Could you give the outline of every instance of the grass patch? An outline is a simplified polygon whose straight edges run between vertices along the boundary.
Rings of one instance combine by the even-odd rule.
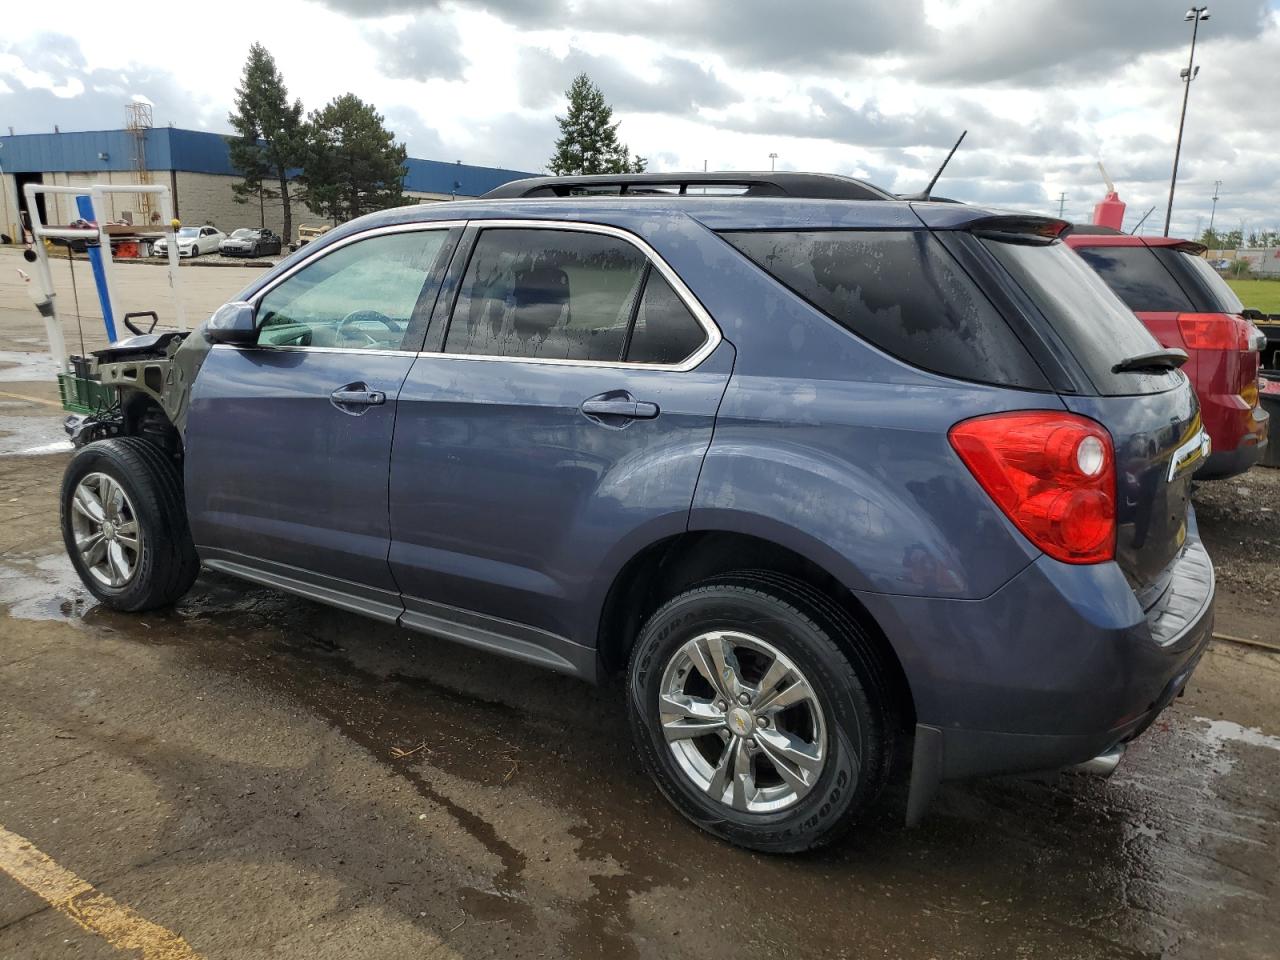
[[[1259,310],[1265,313],[1280,313],[1280,281],[1274,280],[1246,279],[1227,279],[1228,283],[1246,307]]]

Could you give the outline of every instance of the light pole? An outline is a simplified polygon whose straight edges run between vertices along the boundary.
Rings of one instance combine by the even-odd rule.
[[[1216,236],[1214,233],[1214,221],[1216,213],[1216,204],[1219,198],[1219,189],[1222,184],[1222,180],[1215,180],[1215,191],[1212,200],[1211,217],[1209,227],[1209,233],[1210,237],[1216,240]]]
[[[1184,85],[1184,94],[1179,125],[1164,230],[1164,237],[1169,235],[1179,159],[1190,86],[1200,69],[1194,65],[1194,56],[1199,23],[1210,19],[1207,6],[1192,6],[1185,15],[1183,20],[1193,22],[1193,33],[1188,66],[1180,72]]]
[[[776,152],[772,152],[768,155],[771,162],[771,172],[775,171],[776,167],[776,160],[779,156]]]

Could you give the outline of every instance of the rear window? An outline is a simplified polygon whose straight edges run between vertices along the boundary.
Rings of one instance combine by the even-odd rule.
[[[845,328],[901,360],[933,372],[967,380],[1046,390],[1044,375],[1003,318],[928,231],[803,231],[787,232],[724,232],[724,238],[768,273]]]
[[[1190,252],[1173,248],[1158,248],[1153,251],[1162,264],[1171,272],[1189,292],[1195,312],[1216,312],[1238,314],[1244,310],[1243,305],[1227,283],[1209,264],[1206,260]]]
[[[989,237],[981,241],[998,259],[1070,349],[1101,395],[1122,395],[1156,392],[1172,387],[1179,379],[1178,373],[1113,373],[1111,367],[1126,358],[1162,349],[1161,345],[1088,264],[1060,241],[1048,243]]]
[[[1107,246],[1076,248],[1076,252],[1092,267],[1131,310],[1142,312],[1194,312],[1191,301],[1170,272],[1147,246]]]

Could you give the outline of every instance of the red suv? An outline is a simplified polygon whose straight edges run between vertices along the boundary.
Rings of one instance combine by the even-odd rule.
[[[1240,474],[1259,461],[1267,441],[1268,415],[1259,404],[1260,353],[1266,337],[1244,315],[1244,307],[1229,286],[1202,257],[1203,245],[1175,238],[1131,236],[1103,226],[1076,225],[1065,241],[1096,270],[1163,346],[1184,349],[1190,357],[1184,367],[1195,389],[1201,406],[1203,423],[1212,443],[1212,452],[1195,476],[1200,480],[1224,478]]]

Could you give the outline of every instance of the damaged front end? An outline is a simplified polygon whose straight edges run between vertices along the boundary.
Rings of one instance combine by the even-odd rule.
[[[180,331],[140,335],[118,342],[87,357],[72,357],[73,374],[67,374],[63,392],[63,405],[70,413],[63,426],[76,447],[113,436],[144,435],[175,457],[181,457],[191,386],[210,346],[204,338]]]

